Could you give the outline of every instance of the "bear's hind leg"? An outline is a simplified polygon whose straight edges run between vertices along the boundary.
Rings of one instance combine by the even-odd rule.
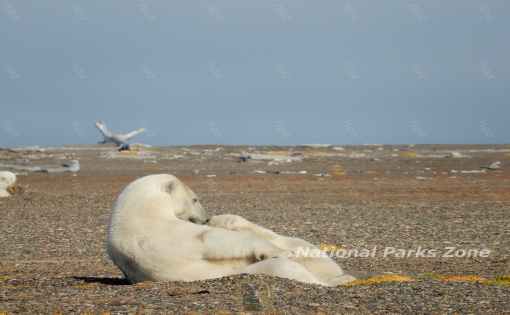
[[[249,265],[242,270],[241,273],[256,274],[262,274],[284,278],[290,279],[306,283],[324,285],[328,285],[321,281],[300,264],[285,257],[280,257],[276,258],[270,258],[254,264]]]

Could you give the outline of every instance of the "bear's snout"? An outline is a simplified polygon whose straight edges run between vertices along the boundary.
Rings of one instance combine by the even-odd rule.
[[[191,217],[188,220],[192,223],[197,224],[204,225],[208,223],[210,219],[209,218],[201,219],[203,218]]]

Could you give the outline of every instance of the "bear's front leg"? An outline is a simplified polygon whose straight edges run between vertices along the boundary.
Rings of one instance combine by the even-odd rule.
[[[223,215],[217,215],[210,218],[208,225],[229,230],[233,230],[238,231],[244,229],[249,229],[251,222],[238,215],[225,214]]]
[[[279,235],[268,229],[262,227],[249,221],[242,217],[237,215],[228,214],[212,216],[208,224],[209,226],[221,228],[228,230],[235,231],[250,231],[263,238],[267,240],[271,240],[279,236]]]
[[[232,231],[214,228],[204,232],[199,237],[203,243],[204,249],[203,258],[211,260],[245,259],[252,262],[255,262],[282,255],[284,251],[270,242],[264,239],[258,237],[254,234],[247,231]]]

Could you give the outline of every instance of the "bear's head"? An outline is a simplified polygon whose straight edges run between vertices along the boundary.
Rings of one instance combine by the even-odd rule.
[[[10,195],[8,191],[8,189],[14,185],[16,181],[16,176],[14,173],[6,171],[2,171],[1,173],[0,171],[0,197],[6,197]]]
[[[204,224],[208,222],[208,217],[197,196],[190,188],[175,177],[165,185],[165,190],[172,199],[172,203],[173,205],[172,210],[177,218],[197,224]]]
[[[208,217],[197,196],[190,188],[173,175],[164,174],[146,176],[136,180],[128,185],[120,195],[114,207],[114,217],[129,217],[135,219],[142,219],[171,220],[178,219],[198,224],[204,224],[208,222]]]

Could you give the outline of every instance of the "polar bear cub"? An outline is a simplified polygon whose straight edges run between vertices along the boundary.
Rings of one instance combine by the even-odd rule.
[[[8,189],[14,185],[16,181],[16,176],[14,173],[7,171],[1,171],[0,174],[0,198],[10,196]]]
[[[291,254],[300,247],[317,248],[303,240],[281,236],[236,215],[218,215],[208,219],[207,214],[192,190],[174,176],[165,174],[145,176],[134,181],[125,188],[114,205],[107,238],[107,251],[113,261],[131,282],[150,281],[192,281],[209,279],[244,273],[255,274],[263,274],[292,279],[303,282],[332,286],[345,283],[355,279],[347,274],[329,257],[298,257]]]

